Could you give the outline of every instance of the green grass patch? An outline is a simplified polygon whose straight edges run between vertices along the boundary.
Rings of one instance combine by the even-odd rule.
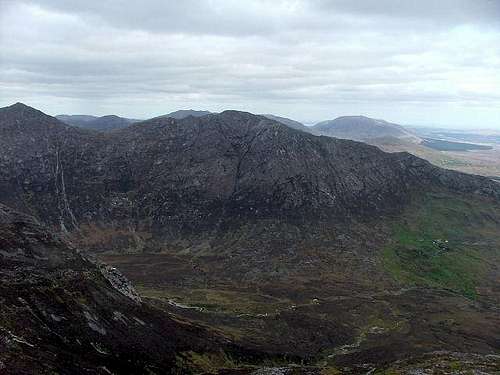
[[[416,202],[402,217],[393,224],[391,242],[382,252],[383,264],[386,270],[397,280],[403,284],[427,286],[450,289],[470,298],[476,298],[476,288],[481,279],[488,270],[488,259],[495,255],[492,251],[500,242],[500,234],[498,228],[500,221],[500,207],[478,199],[463,199],[441,194],[429,194]]]

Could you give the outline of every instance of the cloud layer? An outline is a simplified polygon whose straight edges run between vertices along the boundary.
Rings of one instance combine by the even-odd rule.
[[[0,106],[21,100],[52,114],[64,112],[98,114],[114,113],[131,117],[150,117],[181,108],[206,109],[216,111],[230,108],[289,116],[303,121],[325,119],[348,114],[364,114],[404,123],[418,123],[500,128],[500,2],[483,0],[399,1],[380,0],[350,1],[345,0],[277,1],[196,0],[170,1],[155,0],[136,2],[56,0],[18,1],[0,0]]]

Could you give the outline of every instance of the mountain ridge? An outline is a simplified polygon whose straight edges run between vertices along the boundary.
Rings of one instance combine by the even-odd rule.
[[[354,142],[314,136],[291,129],[274,121],[244,112],[232,111],[182,119],[158,118],[138,123],[113,133],[95,134],[68,127],[57,120],[40,112],[14,109],[0,111],[0,129],[19,123],[21,117],[27,126],[39,122],[47,134],[38,136],[46,141],[36,140],[28,134],[3,133],[4,161],[23,160],[42,173],[45,179],[60,179],[62,171],[69,169],[73,173],[85,173],[81,176],[73,175],[73,179],[103,178],[112,184],[116,199],[130,187],[139,185],[139,180],[146,180],[153,184],[171,186],[178,199],[185,188],[200,195],[206,210],[221,212],[245,201],[246,215],[264,215],[274,205],[278,209],[299,209],[305,212],[314,207],[331,207],[338,217],[357,210],[368,212],[370,206],[376,211],[400,201],[411,184],[433,183],[440,186],[448,184],[459,191],[478,192],[499,197],[492,182],[486,179],[442,170],[421,159],[403,153],[387,154],[374,147]],[[53,202],[44,209],[66,205],[61,186],[49,193]],[[65,192],[74,191],[74,199],[81,200],[75,190],[85,188],[95,190],[95,185],[72,185],[65,180]],[[177,183],[164,180],[164,170],[187,179],[176,188]],[[39,157],[53,165],[54,175],[50,177],[44,169],[48,166],[27,158],[31,155]],[[83,218],[86,204],[76,202],[78,219]],[[98,204],[104,209],[102,198],[98,198],[90,206]],[[27,152],[23,149],[29,141],[33,148]],[[12,170],[10,180],[21,172]],[[28,181],[34,176],[15,177]],[[332,215],[332,211],[320,210],[326,215]],[[252,212],[252,204],[261,207]],[[12,197],[9,201],[26,200]],[[357,169],[355,174],[350,171],[351,166]],[[372,174],[374,168],[382,175]],[[383,196],[391,203],[385,205]],[[359,199],[363,200],[363,206],[358,205]],[[134,194],[145,194],[138,190]],[[4,189],[3,195],[10,194]],[[82,155],[74,158],[75,153]]]
[[[115,130],[124,128],[132,124],[142,120],[131,119],[120,117],[116,115],[107,115],[99,117],[95,116],[81,115],[58,115],[54,117],[69,125],[85,129],[89,129],[99,131],[107,132]]]
[[[263,114],[262,116],[281,123],[295,129],[314,134],[314,131],[309,127],[297,121],[287,118],[274,115],[270,114]]]
[[[183,119],[189,116],[197,117],[201,117],[213,113],[209,111],[199,110],[187,109],[189,110],[177,110],[173,112],[171,112],[167,114],[155,117],[156,118],[173,118],[179,120]]]

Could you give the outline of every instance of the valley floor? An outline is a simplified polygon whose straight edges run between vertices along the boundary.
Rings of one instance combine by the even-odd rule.
[[[199,256],[188,253],[111,254],[101,255],[101,259],[119,268],[136,285],[139,292],[148,302],[168,312],[214,328],[244,346],[281,356],[283,363],[306,364],[324,369],[321,374],[344,372],[367,372],[404,373],[405,369],[438,367],[442,373],[474,369],[492,374],[500,368],[500,252],[500,207],[483,200],[452,197],[444,193],[435,192],[418,199],[400,216],[391,219],[391,240],[384,242],[364,240],[339,252],[335,249],[315,258],[312,251],[306,256],[291,257],[292,262],[301,261],[300,267],[286,264],[287,272],[280,272],[280,260],[274,263],[263,272],[247,269],[243,276],[244,264],[237,267],[223,255],[205,253]],[[200,366],[207,372],[216,371],[209,360],[200,360]],[[368,225],[357,224],[359,235],[369,237]],[[229,363],[230,367],[238,367],[237,363]]]

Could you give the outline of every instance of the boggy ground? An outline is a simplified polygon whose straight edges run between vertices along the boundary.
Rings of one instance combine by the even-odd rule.
[[[500,368],[497,356],[500,352],[500,263],[500,206],[488,200],[458,196],[436,191],[415,199],[401,215],[370,222],[359,222],[345,228],[310,228],[308,240],[301,241],[296,227],[287,226],[274,228],[268,224],[231,232],[212,241],[201,250],[170,251],[165,246],[160,253],[122,254],[100,255],[103,260],[118,267],[136,284],[140,293],[152,304],[168,312],[178,314],[221,331],[239,343],[271,353],[281,353],[292,363],[304,363],[332,371],[365,372],[370,370],[404,372],[404,368],[419,368],[425,365],[424,355],[445,350],[451,353],[477,353],[475,368]],[[450,368],[467,365],[458,357],[444,361]]]

